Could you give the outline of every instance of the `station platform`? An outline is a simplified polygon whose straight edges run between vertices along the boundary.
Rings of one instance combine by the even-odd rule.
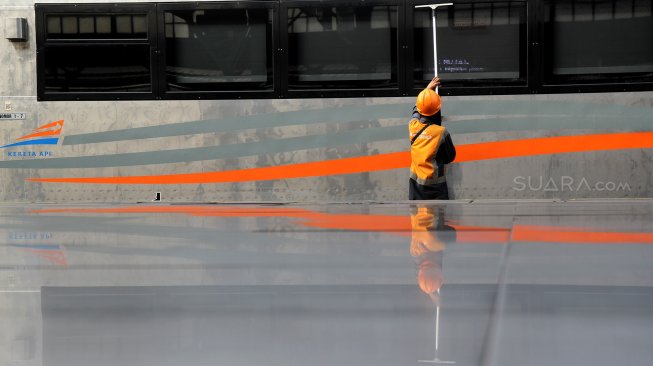
[[[455,364],[459,366],[649,365],[653,354],[653,199],[562,201],[549,200],[358,203],[157,203],[92,205],[0,204],[0,364],[10,366],[124,366],[231,365],[283,366]]]

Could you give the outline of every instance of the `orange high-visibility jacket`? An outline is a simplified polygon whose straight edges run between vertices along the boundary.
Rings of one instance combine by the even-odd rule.
[[[448,132],[445,127],[435,124],[431,124],[420,134],[411,146],[411,160],[410,177],[418,183],[422,185],[432,185],[446,182],[445,172],[445,165],[454,160],[455,156],[455,149]],[[409,123],[409,135],[411,140],[425,125],[419,118],[413,118]]]

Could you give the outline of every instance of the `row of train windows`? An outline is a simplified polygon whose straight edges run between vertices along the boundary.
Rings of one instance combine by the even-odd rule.
[[[39,98],[50,100],[76,98],[104,99],[122,95],[140,95],[146,98],[175,98],[212,96],[240,97],[245,95],[267,97],[326,95],[407,95],[424,86],[434,75],[433,22],[431,9],[415,9],[412,0],[376,0],[354,3],[256,1],[244,3],[194,3],[82,5],[37,5],[37,18]],[[649,85],[653,80],[653,0],[564,0],[468,1],[436,9],[435,18],[437,37],[438,73],[448,91],[465,90],[533,90],[545,85]]]

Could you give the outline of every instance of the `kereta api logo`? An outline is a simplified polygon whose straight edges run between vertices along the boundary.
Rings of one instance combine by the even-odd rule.
[[[30,134],[17,138],[15,143],[8,144],[0,147],[1,148],[5,148],[21,146],[40,145],[57,145],[64,125],[64,120],[60,120],[43,125],[33,130]]]

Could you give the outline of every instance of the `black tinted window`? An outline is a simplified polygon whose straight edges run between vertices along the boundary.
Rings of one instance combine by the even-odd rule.
[[[152,49],[157,37],[151,34],[151,22],[156,20],[153,5],[137,4],[125,4],[119,7],[108,5],[97,4],[95,5],[79,5],[37,6],[37,19],[44,19],[41,25],[42,35],[37,37],[40,42],[38,55],[39,71],[39,92],[42,96],[65,99],[76,98],[85,94],[85,98],[93,98],[104,95],[116,98],[145,98],[154,94]]]
[[[644,77],[650,79],[653,75],[653,21],[651,0],[564,0],[547,3],[545,23],[545,71],[548,82],[607,80],[622,81],[640,80]]]
[[[271,90],[273,85],[272,74],[273,65],[272,34],[272,9],[205,9],[203,10],[175,10],[165,12],[166,70],[167,90],[178,91],[245,90]]]
[[[438,68],[438,74],[448,86],[459,86],[483,84],[494,82],[504,84],[524,84],[526,79],[526,51],[527,41],[526,18],[526,2],[476,2],[474,3],[457,3],[453,6],[441,7],[436,9]],[[432,24],[431,9],[421,8],[414,11],[414,82],[416,87],[421,87],[433,77],[434,73]]]
[[[150,59],[149,45],[69,45],[48,47],[45,51],[46,64],[45,69],[45,86],[46,92],[151,92]]]
[[[397,87],[397,6],[370,6],[368,7],[293,7],[287,9],[288,25],[288,77],[289,89],[387,88]]]

